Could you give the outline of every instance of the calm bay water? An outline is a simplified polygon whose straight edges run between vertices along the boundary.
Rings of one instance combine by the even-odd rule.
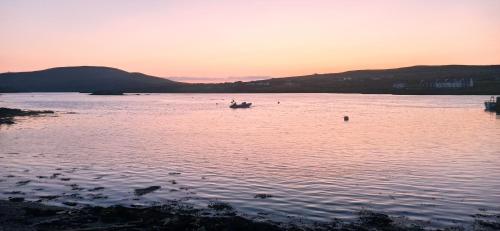
[[[0,96],[0,106],[16,108],[54,110],[58,112],[56,117],[19,118],[16,125],[0,127],[0,198],[4,199],[17,193],[29,200],[38,200],[40,196],[57,195],[61,197],[45,202],[55,205],[67,201],[93,205],[134,204],[148,205],[173,200],[181,200],[204,207],[210,201],[216,200],[229,203],[241,213],[254,217],[282,220],[289,216],[314,221],[329,221],[334,218],[352,219],[361,208],[430,222],[436,227],[470,223],[476,213],[500,213],[500,117],[482,110],[483,96],[412,96],[333,94],[162,94],[115,96],[92,96],[74,93],[48,94],[4,94]],[[227,107],[231,99],[253,102],[254,108],[233,110]],[[134,195],[134,189],[153,185],[162,186],[160,190],[139,197]],[[260,192],[273,196],[265,199],[255,198]],[[343,122],[343,115],[350,115],[350,122]]]

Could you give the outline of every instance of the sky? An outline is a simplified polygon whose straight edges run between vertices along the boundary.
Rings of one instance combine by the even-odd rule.
[[[180,0],[176,1],[142,0],[0,0],[0,72],[41,70],[52,67],[90,65],[115,67],[129,71],[179,79],[209,81],[261,78],[265,76],[279,77],[338,72],[357,69],[373,69],[420,65],[463,64],[500,64],[500,0],[301,0]]]

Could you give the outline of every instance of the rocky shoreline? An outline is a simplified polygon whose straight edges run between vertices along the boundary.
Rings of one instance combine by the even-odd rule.
[[[398,231],[409,230],[413,231],[422,230],[435,230],[405,219],[395,219],[387,215],[368,211],[361,211],[357,220],[349,222],[336,219],[329,223],[304,226],[267,221],[258,221],[246,218],[237,214],[230,205],[219,206],[215,204],[209,206],[205,209],[198,209],[175,202],[163,205],[146,207],[133,207],[115,206],[107,207],[89,206],[77,209],[45,205],[37,202],[15,201],[0,200],[0,230],[87,230],[196,230],[203,231],[236,230],[265,230],[274,231],[343,230],[347,231],[364,230]],[[500,215],[490,217],[478,217],[471,228],[455,227],[446,228],[442,230],[482,230],[487,231],[500,229]],[[496,223],[490,220],[496,218]]]
[[[87,207],[76,209],[71,209],[60,207],[50,206],[35,202],[26,202],[0,201],[0,230],[203,230],[207,231],[214,230],[267,230],[271,231],[292,230],[361,230],[373,228],[383,230],[422,230],[418,227],[406,228],[396,226],[387,215],[368,213],[361,216],[359,224],[348,224],[336,223],[318,225],[314,227],[301,227],[267,221],[256,221],[245,218],[236,214],[229,205],[220,206],[216,203],[205,209],[197,209],[176,203],[166,205],[146,207],[125,207],[121,206],[103,207]]]
[[[216,211],[218,215],[208,216],[209,212],[195,209],[188,207],[184,207],[173,204],[149,207],[125,207],[121,206],[103,207],[87,207],[76,209],[71,209],[60,207],[46,205],[34,202],[24,202],[0,201],[0,230],[283,230],[277,225],[268,223],[256,222],[237,216],[226,210]]]
[[[15,117],[32,116],[37,116],[47,114],[54,114],[54,111],[46,110],[42,111],[32,110],[26,110],[7,108],[1,107],[0,110],[0,125],[3,124],[8,124],[6,125],[14,124],[15,122]]]

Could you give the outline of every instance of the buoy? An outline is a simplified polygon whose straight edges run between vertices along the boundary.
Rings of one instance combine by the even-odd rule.
[[[348,116],[344,116],[344,121],[349,121],[349,117]]]

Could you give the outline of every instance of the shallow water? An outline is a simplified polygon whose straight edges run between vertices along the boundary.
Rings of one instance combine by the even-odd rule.
[[[483,96],[413,96],[334,94],[162,94],[115,96],[92,96],[74,93],[4,94],[0,96],[0,106],[28,109],[57,110],[57,117],[18,118],[18,124],[0,127],[0,198],[22,196],[29,200],[38,200],[42,196],[61,196],[44,202],[54,205],[69,201],[92,205],[133,204],[153,204],[178,199],[199,206],[206,206],[209,201],[217,200],[229,203],[240,212],[249,216],[280,220],[292,218],[325,222],[335,218],[353,219],[362,208],[428,222],[435,227],[469,224],[476,213],[500,213],[500,117],[482,110]],[[253,102],[255,107],[248,109],[228,109],[230,99]],[[162,186],[159,190],[140,196],[133,195],[135,189],[154,185]],[[254,198],[258,193],[271,194],[269,198]],[[348,115],[351,121],[343,122],[343,115]]]

